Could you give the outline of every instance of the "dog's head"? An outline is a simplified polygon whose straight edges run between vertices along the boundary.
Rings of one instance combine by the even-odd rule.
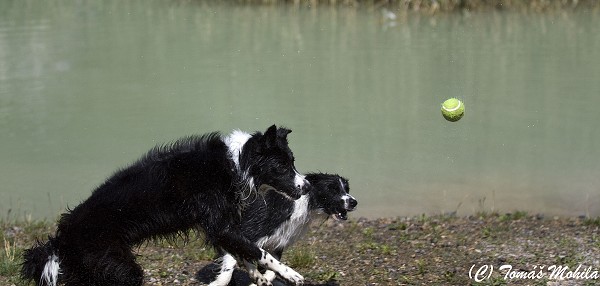
[[[355,210],[358,203],[356,199],[349,194],[349,185],[347,179],[338,175],[334,175],[322,173],[311,173],[306,175],[306,179],[311,183],[311,200],[315,207],[317,209],[339,220],[348,220],[347,212]]]
[[[252,179],[254,186],[268,185],[286,194],[294,199],[298,199],[299,197],[307,192],[309,185],[308,181],[296,169],[294,163],[294,156],[288,145],[287,137],[291,130],[284,128],[279,128],[274,125],[267,129],[265,133],[257,132],[249,136],[241,149],[239,156],[239,167],[242,175]]]

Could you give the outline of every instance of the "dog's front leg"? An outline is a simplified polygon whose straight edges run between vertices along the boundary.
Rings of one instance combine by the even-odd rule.
[[[262,256],[257,262],[268,270],[272,270],[282,278],[295,285],[302,285],[304,282],[304,278],[298,273],[278,260],[266,251],[261,248]],[[272,273],[267,272],[264,276],[261,273],[261,277],[266,279],[269,283],[275,279],[272,277]],[[256,272],[260,273],[257,269]],[[248,271],[251,272],[250,268]]]
[[[302,285],[304,281],[304,278],[294,270],[280,262],[273,256],[263,249],[258,247],[241,235],[236,235],[237,231],[232,231],[231,229],[228,231],[223,231],[216,236],[216,239],[224,250],[228,252],[241,261],[247,261],[258,262],[258,264],[277,273],[282,278],[296,285]],[[272,285],[258,270],[249,269],[249,271],[255,280],[260,285]]]
[[[276,278],[276,273],[271,270],[266,270],[264,274],[263,275],[268,281],[273,282]],[[277,260],[281,260],[283,252],[283,250],[282,248],[278,248],[273,251],[269,251]]]
[[[237,263],[236,259],[229,253],[225,253],[225,255],[221,257],[219,262],[220,266],[220,269],[219,273],[213,282],[210,283],[209,286],[224,286],[228,285],[231,280],[235,267]]]

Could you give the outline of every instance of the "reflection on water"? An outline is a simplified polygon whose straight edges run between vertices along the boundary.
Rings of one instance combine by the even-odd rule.
[[[294,129],[290,139],[300,170],[338,172],[350,179],[352,193],[361,201],[357,216],[413,215],[423,213],[526,210],[554,215],[600,215],[599,114],[595,109],[600,103],[600,51],[599,16],[590,12],[521,15],[497,13],[427,17],[398,14],[394,20],[380,11],[321,7],[313,9],[284,6],[244,6],[173,1],[111,1],[70,3],[62,1],[1,1],[0,6],[0,132],[2,139],[0,174],[0,212],[11,209],[50,217],[83,199],[112,172],[134,160],[152,146],[191,133],[233,129],[260,130],[275,122]],[[446,122],[438,111],[442,100],[457,95],[468,105],[465,117],[457,123]]]

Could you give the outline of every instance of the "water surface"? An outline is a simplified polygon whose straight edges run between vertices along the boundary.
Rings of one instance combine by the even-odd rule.
[[[596,110],[600,104],[600,17],[588,11],[542,14],[476,13],[435,16],[401,15],[394,21],[383,18],[381,11],[339,7],[247,6],[185,1],[22,1],[0,1],[0,215],[21,216],[26,213],[53,218],[67,206],[75,206],[116,169],[128,165],[151,147],[193,133],[213,131],[262,130],[274,122],[294,129],[290,137],[299,170],[336,172],[350,178],[352,193],[361,201],[356,216],[370,217],[454,212],[463,215],[478,211],[524,211],[554,215],[600,215],[600,115]],[[466,117],[455,123],[444,121],[438,108],[447,97],[460,97],[467,105]]]

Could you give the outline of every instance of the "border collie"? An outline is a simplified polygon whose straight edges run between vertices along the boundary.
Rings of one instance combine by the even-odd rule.
[[[338,175],[319,173],[312,173],[305,175],[311,186],[308,193],[296,200],[274,188],[269,188],[247,208],[242,212],[242,229],[246,238],[256,243],[256,245],[272,253],[275,258],[281,259],[284,249],[299,239],[306,231],[311,221],[319,219],[326,219],[331,216],[339,220],[347,220],[347,212],[355,209],[358,203],[349,193],[348,180]],[[226,253],[217,260],[220,264],[220,272],[210,286],[227,285],[231,280],[237,262],[235,256]],[[262,275],[249,264],[247,268],[251,277]],[[271,283],[276,277],[272,271],[268,270],[264,275]]]
[[[203,232],[207,244],[225,251],[248,265],[256,263],[262,267],[272,270],[286,280],[294,284],[303,284],[303,277],[278,261],[274,257],[247,238],[240,227],[241,213],[255,195],[259,186],[266,184],[293,198],[300,198],[307,190],[309,183],[295,168],[293,155],[288,146],[287,136],[290,130],[272,125],[264,133],[256,132],[251,135],[237,130],[223,139],[218,132],[183,138],[169,145],[156,147],[132,165],[116,172],[94,191],[88,199],[61,216],[55,235],[25,251],[21,274],[26,280],[35,280],[39,286],[54,286],[61,284],[68,286],[106,286],[110,285],[129,286],[138,286],[143,284],[143,270],[136,262],[132,248],[149,239],[164,237],[172,239],[180,235],[186,235],[191,231]],[[255,282],[261,285],[271,285],[268,281],[258,273]]]

